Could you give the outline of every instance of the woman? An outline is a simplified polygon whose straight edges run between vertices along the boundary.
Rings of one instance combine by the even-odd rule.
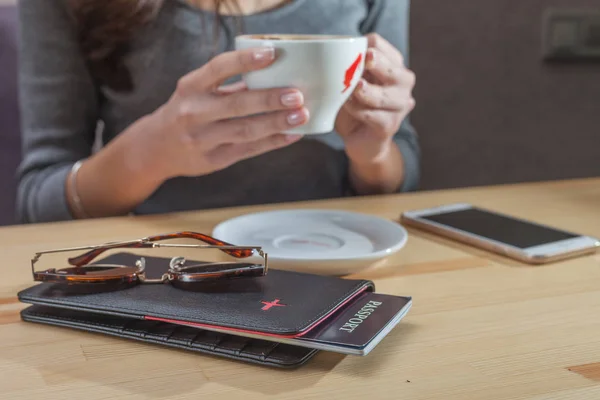
[[[406,119],[415,104],[411,94],[416,78],[404,63],[408,39],[408,0],[21,0],[21,83],[24,159],[20,168],[18,210],[22,222],[37,222],[122,215],[129,213],[147,214],[228,206],[398,192],[415,189],[419,175],[419,150],[416,135]],[[293,87],[251,92],[235,81],[245,71],[263,68],[275,61],[271,49],[232,51],[233,36],[242,33],[292,33],[368,35],[370,46],[364,78],[337,118],[335,132],[318,137],[302,138],[277,133],[307,121],[310,117],[303,107],[303,95]],[[93,151],[98,128],[102,128],[100,151]]]

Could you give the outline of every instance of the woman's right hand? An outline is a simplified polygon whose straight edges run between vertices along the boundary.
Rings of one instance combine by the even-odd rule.
[[[226,80],[249,71],[265,68],[275,60],[272,49],[250,49],[221,54],[199,69],[182,78],[170,99],[156,111],[140,119],[82,164],[76,179],[69,175],[65,186],[69,206],[75,218],[115,216],[130,212],[143,202],[168,179],[183,176],[189,177],[206,175],[225,168],[240,161],[291,144],[300,137],[279,133],[305,123],[309,118],[307,110],[303,106],[303,96],[297,89],[287,88],[260,90],[246,90],[242,83],[223,87],[219,86]]]
[[[309,117],[308,112],[303,106],[304,100],[301,91],[292,88],[249,90],[241,83],[220,87],[222,83],[232,77],[269,66],[275,59],[274,49],[270,48],[260,48],[222,53],[203,66],[180,79],[174,93],[168,102],[147,118],[151,133],[146,131],[142,140],[146,143],[145,152],[152,155],[153,170],[164,180],[179,176],[201,176],[223,169],[240,161],[286,146],[299,140],[300,136],[279,133],[306,123]]]

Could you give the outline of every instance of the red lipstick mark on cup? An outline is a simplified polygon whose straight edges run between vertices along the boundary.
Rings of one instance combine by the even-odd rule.
[[[355,75],[357,70],[359,66],[362,61],[363,57],[362,52],[348,69],[345,74],[345,78],[344,81],[345,88],[342,93],[344,93],[350,88]]]

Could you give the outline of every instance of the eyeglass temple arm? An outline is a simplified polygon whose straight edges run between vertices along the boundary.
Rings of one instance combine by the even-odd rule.
[[[41,258],[42,254],[38,253],[37,252],[33,258],[32,257],[31,263],[31,267],[32,275],[35,274],[35,265],[40,258]]]
[[[194,239],[219,248],[219,246],[228,247],[237,247],[228,243],[221,241],[210,236],[195,232],[185,231],[183,232],[153,236],[135,241],[124,242],[108,244],[89,251],[79,256],[73,257],[68,259],[69,264],[76,266],[82,266],[87,264],[100,255],[108,250],[120,248],[150,248],[155,247],[154,242],[173,239]],[[253,249],[247,248],[238,248],[234,249],[219,249],[229,255],[236,258],[246,258],[252,256],[254,253]]]

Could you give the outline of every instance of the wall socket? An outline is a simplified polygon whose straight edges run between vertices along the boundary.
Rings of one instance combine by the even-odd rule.
[[[546,61],[595,61],[600,62],[600,9],[564,9],[549,9],[545,12],[542,27],[542,36],[543,56]]]

